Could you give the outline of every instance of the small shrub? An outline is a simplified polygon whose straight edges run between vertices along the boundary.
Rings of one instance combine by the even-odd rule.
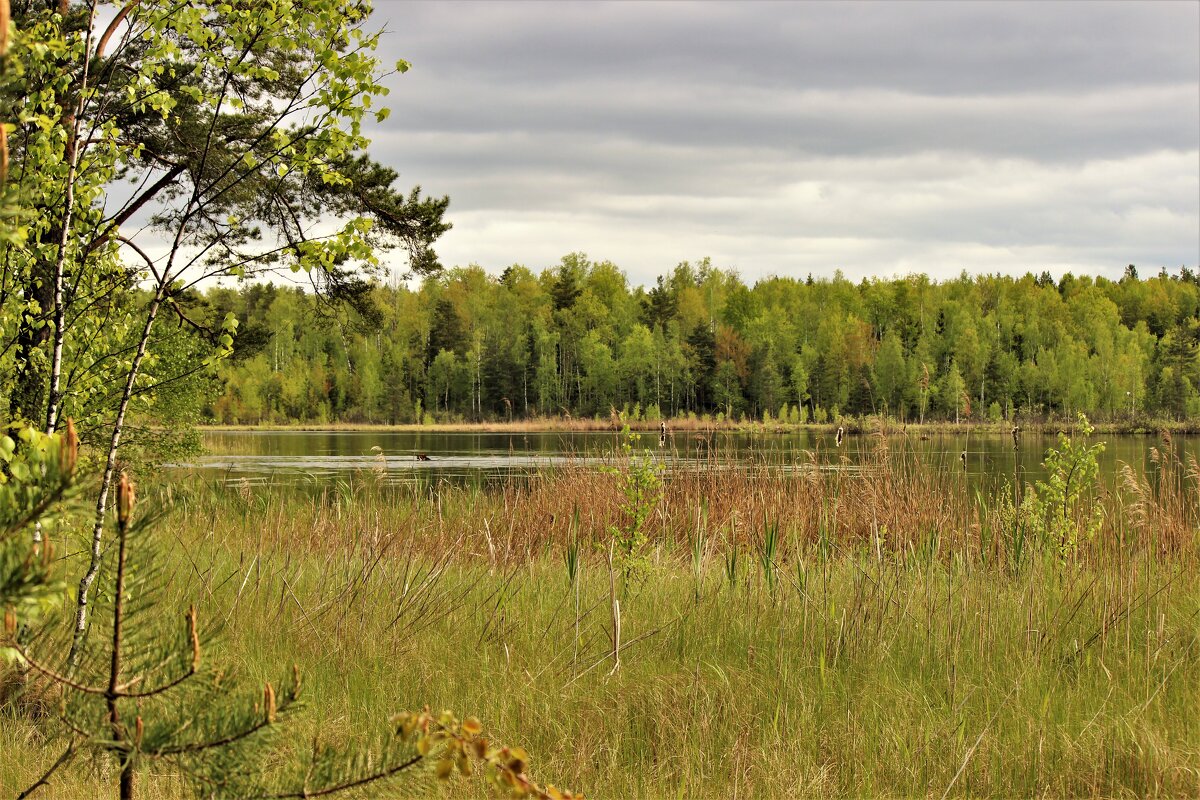
[[[1057,448],[1048,449],[1043,463],[1048,479],[1037,481],[1026,495],[1023,505],[1032,533],[1045,544],[1056,546],[1060,557],[1065,559],[1076,551],[1081,540],[1090,540],[1097,534],[1103,521],[1103,508],[1093,500],[1098,486],[1099,467],[1098,458],[1105,448],[1103,441],[1089,446],[1083,441],[1076,442],[1064,432],[1060,432]],[[1079,414],[1079,431],[1083,438],[1089,436],[1094,430],[1084,414]]]
[[[604,471],[617,477],[618,486],[623,496],[620,508],[623,519],[622,525],[611,525],[608,529],[610,540],[615,544],[616,560],[625,582],[642,576],[649,565],[644,551],[647,539],[645,527],[661,496],[662,481],[660,475],[661,467],[653,458],[649,450],[638,453],[640,437],[625,427],[621,449],[625,461],[624,468],[606,467]]]

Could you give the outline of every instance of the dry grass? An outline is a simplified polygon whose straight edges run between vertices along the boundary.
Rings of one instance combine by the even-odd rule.
[[[1119,488],[1096,494],[1106,513],[1100,533],[1068,558],[1045,546],[1017,565],[1006,554],[995,495],[972,495],[960,470],[923,467],[910,452],[876,443],[858,469],[828,451],[739,467],[717,452],[699,469],[669,473],[650,523],[650,573],[625,598],[622,668],[609,677],[608,581],[599,547],[608,525],[622,523],[618,477],[580,466],[495,488],[390,486],[371,473],[320,491],[190,482],[163,489],[172,508],[176,604],[199,600],[209,619],[229,621],[220,657],[250,676],[269,676],[295,660],[305,672],[311,714],[293,734],[299,748],[315,735],[354,735],[357,720],[429,703],[479,715],[502,738],[532,751],[537,776],[602,797],[1048,796],[1053,797],[1200,796],[1200,640],[1195,623],[1200,601],[1196,547],[1200,523],[1200,469],[1161,458],[1144,475],[1130,469]],[[16,786],[57,754],[29,721],[0,716],[0,753],[22,752],[21,760],[0,758],[0,789]],[[53,797],[91,797],[111,780],[78,764],[53,791]],[[562,559],[576,508],[583,540],[578,613]],[[762,563],[764,519],[777,523],[782,537],[771,582]],[[170,778],[147,786],[148,800],[178,796]],[[689,565],[699,533],[704,534],[697,573]],[[454,794],[481,797],[479,786],[463,785]]]
[[[957,463],[933,468],[915,451],[875,436],[853,441],[864,450],[851,459],[835,448],[786,454],[773,451],[750,463],[722,451],[718,439],[705,437],[708,459],[666,473],[662,493],[647,524],[649,538],[661,557],[688,559],[702,514],[710,546],[756,548],[765,523],[779,526],[781,561],[789,562],[819,546],[845,553],[869,552],[877,557],[906,557],[932,547],[932,555],[1011,567],[1000,496],[1028,491],[973,486]],[[499,567],[558,552],[571,535],[572,516],[578,513],[583,542],[603,543],[610,527],[624,524],[619,479],[590,463],[558,467],[537,479],[513,478],[491,489],[452,483],[388,485],[383,474],[366,472],[317,490],[295,487],[260,488],[246,484],[197,490],[198,482],[170,497],[189,517],[211,518],[216,538],[231,535],[250,515],[262,523],[256,528],[268,546],[299,545],[311,550],[346,553],[348,530],[357,546],[383,547],[383,531],[402,532],[429,556],[452,552]],[[1150,472],[1126,466],[1116,489],[1098,484],[1090,500],[1104,509],[1103,525],[1095,538],[1081,542],[1074,560],[1118,562],[1138,550],[1191,558],[1200,521],[1200,472],[1194,462],[1184,465],[1169,447],[1154,451]],[[623,462],[612,457],[608,464],[619,471]]]

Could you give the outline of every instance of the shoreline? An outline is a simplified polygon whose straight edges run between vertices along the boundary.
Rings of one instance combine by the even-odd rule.
[[[620,423],[604,419],[536,418],[522,421],[463,422],[426,424],[348,423],[274,423],[251,425],[221,424],[195,426],[202,433],[239,432],[310,432],[461,433],[617,433],[625,426],[638,433],[658,433],[662,420],[625,421]],[[829,434],[842,427],[851,435],[918,433],[924,435],[953,435],[957,434],[1010,435],[1013,423],[1009,422],[950,422],[904,423],[876,418],[844,419],[834,423],[732,422],[682,418],[664,420],[669,431],[701,433],[790,434],[806,432]],[[1093,423],[1095,434],[1156,436],[1168,431],[1172,435],[1200,435],[1200,421],[1139,420],[1130,422],[1111,422]],[[1048,435],[1076,430],[1077,423],[1064,421],[1017,422],[1022,433]]]

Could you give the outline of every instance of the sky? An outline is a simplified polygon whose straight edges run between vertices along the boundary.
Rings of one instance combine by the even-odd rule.
[[[436,248],[446,266],[478,264],[495,273],[514,262],[542,270],[575,250],[619,265],[634,284],[646,284],[681,261],[706,257],[752,281],[763,276],[889,276],[923,272],[941,279],[967,273],[1071,272],[1118,277],[1129,262],[1144,274],[1200,263],[1200,2],[766,2],[376,2],[375,23],[387,26],[379,54],[388,62],[404,57],[413,68],[389,79],[391,117],[371,130],[373,155],[431,195],[449,195],[451,229]]]

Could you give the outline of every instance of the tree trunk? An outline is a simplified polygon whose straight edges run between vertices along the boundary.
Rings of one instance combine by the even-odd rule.
[[[116,464],[116,458],[126,413],[133,394],[136,378],[145,355],[152,328],[167,287],[160,283],[148,311],[146,321],[124,388],[114,424],[99,493],[96,504],[88,570],[80,581],[73,638],[68,661],[72,669],[78,664],[87,629],[90,590],[98,574],[101,561],[101,551],[108,496]]]
[[[120,686],[124,604],[124,590],[127,550],[128,516],[119,512],[118,550],[117,569],[114,587],[113,626],[111,644],[109,684],[105,695],[109,719],[109,725],[114,743],[120,744],[128,739],[127,731],[121,721],[118,706]],[[119,796],[121,800],[134,800],[134,762],[131,754],[122,759],[119,780]],[[118,488],[118,506],[125,507]],[[122,487],[127,488],[124,475],[122,475]]]
[[[46,432],[52,434],[56,429],[60,415],[61,393],[60,389],[62,358],[65,335],[65,310],[63,302],[63,285],[67,250],[74,213],[75,187],[78,172],[80,120],[84,114],[90,75],[92,30],[95,18],[96,2],[91,3],[87,32],[84,45],[84,59],[77,100],[62,120],[66,133],[64,149],[68,168],[63,200],[63,217],[59,233],[58,248],[53,273],[53,295],[54,327],[46,420]]]
[[[61,402],[61,391],[60,387],[63,349],[65,337],[65,309],[63,301],[63,287],[66,255],[74,209],[74,186],[76,177],[78,156],[77,152],[78,124],[73,114],[66,144],[68,160],[68,173],[63,202],[64,207],[63,218],[58,244],[58,250],[53,270],[52,295],[53,300],[54,324],[46,418],[46,433],[53,434],[57,426]]]

